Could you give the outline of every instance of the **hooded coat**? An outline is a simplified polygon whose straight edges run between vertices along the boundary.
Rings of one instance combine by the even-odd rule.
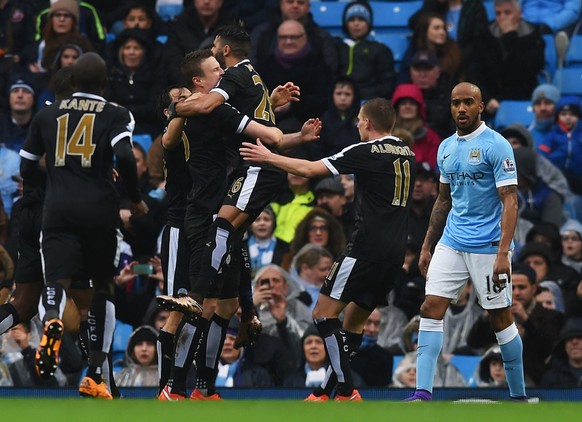
[[[551,367],[543,374],[541,381],[540,386],[544,388],[559,388],[582,387],[582,368],[573,368],[570,364],[565,349],[566,340],[576,337],[582,337],[582,318],[573,318],[568,320],[561,331],[560,336],[550,360]]]
[[[155,347],[158,334],[154,328],[150,326],[141,326],[136,329],[129,338],[125,357],[126,365],[115,377],[117,385],[121,387],[157,387],[159,382],[158,375],[158,370],[157,359],[154,359],[154,364],[147,366],[141,366],[133,359],[133,348],[141,341],[147,340],[148,341],[152,340]]]
[[[436,163],[438,148],[442,140],[434,130],[426,126],[427,115],[424,98],[421,90],[415,84],[402,84],[397,86],[392,99],[392,104],[396,110],[399,101],[405,98],[409,98],[415,101],[419,107],[419,116],[422,120],[423,126],[413,133],[414,138],[414,142],[412,149],[416,156],[416,162],[428,162],[432,168],[437,168]]]

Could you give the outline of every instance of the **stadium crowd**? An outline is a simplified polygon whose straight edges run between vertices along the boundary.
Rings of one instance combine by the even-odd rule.
[[[83,52],[97,52],[107,63],[108,85],[103,97],[128,109],[135,120],[133,147],[141,195],[150,209],[146,215],[132,216],[130,196],[118,181],[120,200],[119,220],[124,238],[115,282],[116,332],[111,350],[117,386],[158,386],[158,334],[171,315],[154,300],[164,291],[165,280],[160,253],[161,234],[166,223],[168,206],[162,140],[166,120],[159,110],[160,93],[169,86],[185,86],[179,71],[183,57],[192,50],[212,47],[216,31],[224,24],[242,21],[252,40],[250,59],[270,91],[290,81],[301,88],[300,101],[273,108],[278,128],[285,134],[301,131],[304,120],[318,117],[323,124],[319,140],[284,151],[290,157],[318,160],[359,142],[357,118],[361,102],[378,97],[390,100],[397,114],[393,132],[416,153],[416,178],[411,197],[408,234],[404,263],[393,290],[367,320],[359,350],[351,362],[356,387],[414,387],[420,306],[423,302],[425,281],[418,268],[419,255],[438,190],[437,148],[455,129],[449,110],[451,89],[459,82],[470,81],[481,87],[485,109],[481,118],[512,144],[519,176],[519,217],[514,239],[511,311],[523,341],[526,384],[532,387],[582,387],[582,106],[580,97],[561,92],[546,76],[545,44],[549,39],[559,47],[581,33],[582,7],[579,0],[492,0],[495,15],[489,20],[482,0],[426,0],[408,22],[408,44],[401,58],[374,36],[375,2],[344,2],[340,33],[327,30],[313,19],[310,0],[127,0],[118,2],[95,0],[0,0],[0,304],[10,300],[18,254],[18,222],[23,208],[19,153],[34,115],[55,100],[55,75],[60,68],[72,66]],[[264,328],[254,345],[233,347],[241,325],[237,315],[229,321],[216,379],[216,387],[316,387],[324,380],[329,363],[323,338],[313,324],[312,312],[326,277],[354,231],[354,176],[344,175],[313,180],[288,173],[286,186],[261,213],[245,234],[252,274],[252,301]],[[476,302],[472,282],[468,283],[460,299],[445,312],[443,351],[438,361],[435,380],[436,387],[489,387],[506,385],[501,356],[486,314]],[[42,335],[42,323],[37,318],[17,324],[3,335],[0,347],[0,386],[77,386],[87,366],[75,332],[64,333],[59,369],[51,380],[40,379],[34,368],[34,352]],[[534,114],[528,127],[516,121],[500,126],[497,115],[504,101],[529,101]],[[191,387],[195,378],[190,372],[187,383]]]

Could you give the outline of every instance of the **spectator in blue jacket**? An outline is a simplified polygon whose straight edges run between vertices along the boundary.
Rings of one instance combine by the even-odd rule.
[[[546,139],[538,148],[540,152],[544,155],[559,168],[563,171],[569,183],[571,190],[578,195],[582,194],[582,124],[579,119],[581,110],[579,97],[574,96],[564,96],[557,104],[557,114],[556,123]]]
[[[580,18],[582,10],[582,2],[579,0],[522,0],[523,18],[531,23],[544,25],[553,33],[563,30],[570,31]]]

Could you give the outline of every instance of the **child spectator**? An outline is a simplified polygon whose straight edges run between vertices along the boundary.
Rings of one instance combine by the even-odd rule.
[[[118,386],[125,387],[154,387],[158,386],[158,377],[157,354],[156,346],[158,334],[154,328],[150,326],[140,326],[132,334],[129,339],[126,351],[126,365],[116,376],[116,382]]]

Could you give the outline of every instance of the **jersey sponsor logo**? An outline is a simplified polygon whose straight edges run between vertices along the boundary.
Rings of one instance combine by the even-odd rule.
[[[466,185],[473,185],[477,184],[480,180],[484,178],[485,174],[482,172],[452,172],[448,173],[444,173],[452,185],[459,185],[457,186]]]
[[[508,159],[503,160],[503,171],[506,173],[515,173],[515,165],[513,160],[508,158]]]
[[[470,150],[469,155],[469,164],[476,165],[481,163],[482,159],[481,149],[479,148],[474,148]]]

